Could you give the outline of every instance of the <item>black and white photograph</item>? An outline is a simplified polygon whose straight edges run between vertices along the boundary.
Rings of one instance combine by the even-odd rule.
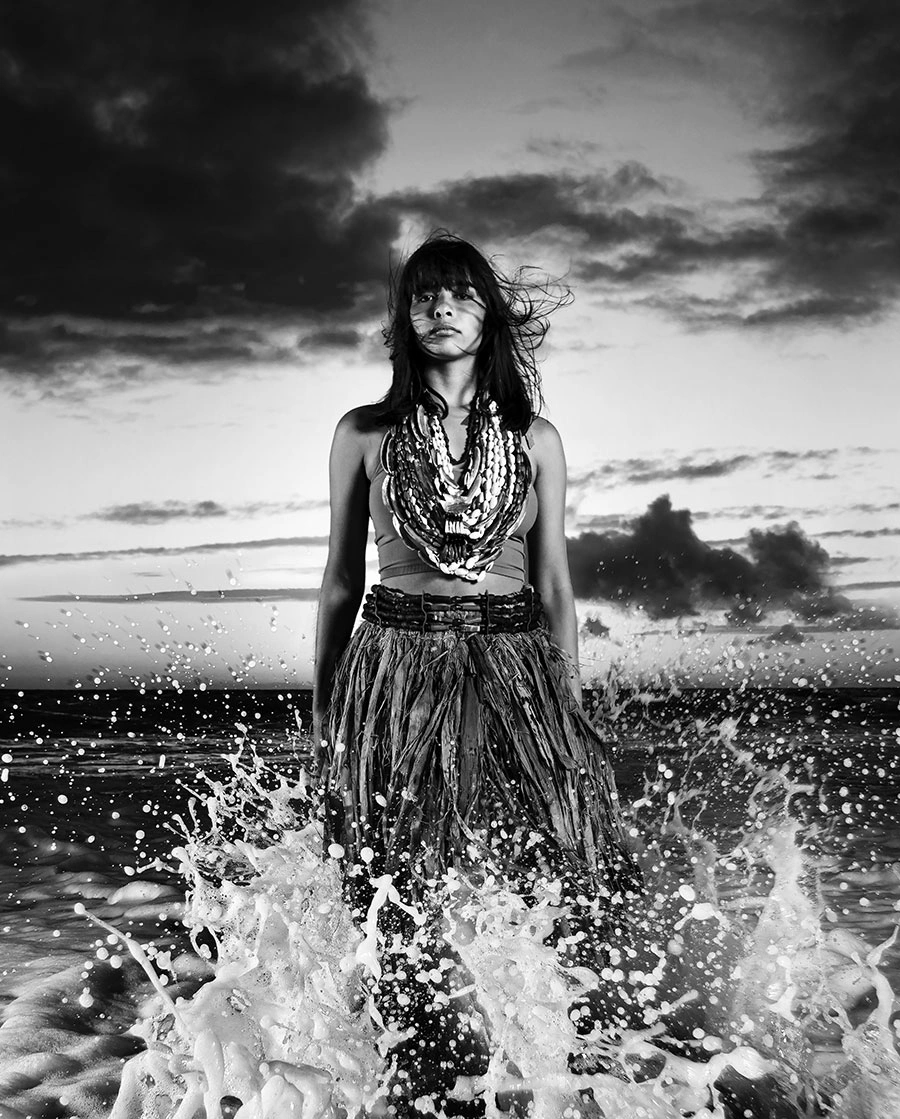
[[[900,1119],[900,7],[888,0],[362,0],[79,0],[0,0],[0,894],[0,1119]]]

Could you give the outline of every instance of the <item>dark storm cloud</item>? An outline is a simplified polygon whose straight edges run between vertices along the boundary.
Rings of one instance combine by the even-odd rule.
[[[226,588],[219,590],[172,590],[131,594],[102,595],[84,594],[62,594],[21,597],[18,601],[54,603],[136,604],[143,603],[204,603],[268,601],[315,601],[319,594],[319,588],[285,588],[281,589],[259,588]]]
[[[780,110],[801,135],[797,141],[759,155],[759,165],[782,221],[785,250],[772,274],[783,286],[806,288],[812,298],[818,294],[878,310],[896,297],[900,283],[900,148],[897,131],[900,109],[900,6],[888,0],[860,4],[855,0],[839,0],[824,6],[812,0],[794,0],[786,5],[769,0],[773,26],[796,45],[797,65],[786,65],[781,73],[783,97]]]
[[[147,0],[124,4],[43,2],[17,4],[7,1],[0,6],[3,53],[0,65],[0,125],[3,135],[0,303],[20,318],[64,312],[96,319],[173,320],[276,305],[301,311],[336,311],[353,307],[360,286],[384,278],[387,249],[396,229],[392,212],[358,199],[353,179],[386,145],[387,111],[367,86],[361,63],[366,12],[359,0],[334,0],[316,5],[277,0],[160,6]],[[43,341],[13,327],[3,338],[10,367],[37,365]],[[136,350],[161,349],[169,359],[176,349],[154,332],[133,338]],[[213,334],[206,343],[230,353],[239,338]],[[56,343],[78,346],[78,338],[56,337]]]
[[[655,83],[671,97],[704,82],[720,96],[733,95],[745,110],[792,137],[780,147],[748,154],[761,175],[760,193],[737,204],[699,203],[651,168],[635,162],[599,174],[584,171],[597,151],[548,138],[532,140],[531,150],[565,168],[548,173],[509,173],[446,183],[431,191],[399,194],[390,201],[430,225],[448,225],[480,241],[510,240],[539,233],[575,246],[571,274],[614,303],[626,297],[673,316],[689,326],[801,327],[811,323],[840,324],[877,317],[891,309],[900,293],[900,155],[896,122],[900,117],[900,5],[885,0],[837,0],[826,6],[815,0],[680,0],[613,6],[602,13],[604,41],[560,62],[583,83],[592,76]],[[684,287],[690,277],[716,275],[721,295],[699,296]]]
[[[444,184],[430,191],[409,191],[393,195],[389,201],[401,212],[413,213],[430,226],[446,226],[478,241],[494,241],[531,235],[556,228],[586,235],[592,246],[614,248],[644,239],[655,240],[680,228],[680,217],[661,208],[642,215],[624,204],[645,193],[652,176],[641,165],[627,164],[610,173],[587,175],[563,173],[516,173],[472,178]]]
[[[234,308],[235,319],[228,321],[229,310],[220,301],[215,320],[136,322],[117,320],[79,319],[72,316],[11,316],[0,327],[0,365],[24,373],[59,374],[66,369],[74,371],[73,389],[83,377],[85,363],[104,366],[104,382],[115,376],[115,369],[152,367],[156,373],[167,368],[177,377],[185,365],[227,366],[239,363],[243,366],[260,362],[300,362],[306,350],[337,349],[357,349],[367,336],[353,326],[310,327],[298,331],[296,319],[287,314],[260,310],[255,321],[247,321],[247,304]]]
[[[830,607],[834,616],[842,610],[827,582],[829,556],[822,546],[809,538],[795,522],[770,529],[752,529],[747,540],[747,556],[727,547],[712,547],[695,535],[690,510],[674,510],[667,495],[657,498],[626,532],[584,533],[568,541],[569,563],[576,595],[585,598],[602,597],[644,607],[654,618],[695,614],[702,606],[729,606],[734,622],[759,620],[771,606],[787,606],[796,610],[815,601],[824,614]]]
[[[86,363],[103,364],[107,381],[115,369],[152,363],[155,368],[170,367],[177,376],[180,367],[189,364],[249,363],[261,361],[297,360],[297,344],[284,344],[268,333],[262,324],[239,321],[135,322],[53,315],[32,317],[17,315],[0,324],[0,368],[25,373],[51,375],[68,369],[73,371],[75,383],[84,373]]]
[[[817,0],[692,0],[688,3],[644,5],[632,11],[618,10],[619,28],[610,45],[568,60],[570,65],[602,72],[618,64],[632,73],[666,74],[695,81],[709,80],[722,92],[730,87],[746,109],[793,134],[785,145],[755,154],[765,189],[759,200],[764,217],[748,228],[722,223],[698,238],[680,236],[636,254],[629,267],[678,271],[693,268],[708,251],[710,260],[757,260],[758,274],[738,286],[733,302],[700,300],[675,293],[657,293],[657,299],[690,321],[739,322],[750,326],[801,325],[811,320],[838,322],[877,315],[892,306],[900,290],[900,149],[896,132],[900,111],[900,6],[890,0],[837,0],[824,6]]]
[[[567,245],[576,240],[570,277],[596,289],[615,302],[627,295],[689,322],[704,323],[715,319],[727,325],[747,317],[720,300],[702,301],[677,290],[677,279],[713,269],[740,269],[774,260],[779,251],[778,233],[768,225],[737,224],[716,226],[713,214],[667,200],[654,202],[647,183],[659,184],[658,194],[665,196],[669,188],[644,168],[641,176],[620,169],[607,173],[513,173],[446,183],[430,191],[398,193],[390,201],[402,212],[415,214],[425,225],[447,225],[478,241],[511,241],[540,233],[549,238],[561,237]]]
[[[864,290],[843,284],[843,290],[819,290],[825,281],[787,265],[794,252],[787,236],[787,222],[767,198],[764,218],[748,222],[718,216],[709,205],[701,209],[669,202],[647,205],[639,198],[644,188],[612,175],[561,173],[515,173],[447,183],[431,191],[396,194],[389,202],[431,226],[445,224],[478,241],[509,241],[538,234],[563,237],[566,244],[578,238],[569,278],[590,286],[615,303],[627,296],[693,326],[735,326],[758,327],[847,320],[870,316],[887,305],[892,290]],[[701,298],[678,287],[681,280],[711,272],[729,277],[730,294]]]
[[[326,349],[334,348],[339,349],[355,349],[365,341],[365,336],[361,331],[351,328],[338,328],[324,329],[311,332],[302,338],[300,344],[301,348]]]

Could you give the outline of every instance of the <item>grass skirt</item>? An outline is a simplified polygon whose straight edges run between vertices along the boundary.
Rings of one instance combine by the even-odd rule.
[[[605,970],[613,946],[624,947],[629,935],[628,899],[640,878],[625,843],[606,746],[570,691],[571,660],[549,639],[536,595],[482,596],[462,608],[437,596],[411,596],[377,589],[337,666],[324,732],[329,750],[325,773],[325,844],[328,854],[342,858],[344,890],[356,919],[369,930],[377,920],[384,967],[371,992],[381,1019],[402,1038],[389,1052],[395,1077],[391,1110],[396,1119],[417,1119],[423,1098],[431,1101],[426,1113],[483,1117],[486,1108],[480,1099],[462,1105],[453,1095],[458,1076],[485,1076],[498,1043],[477,986],[445,931],[459,879],[490,889],[490,878],[522,899],[527,910],[551,896],[562,904],[547,939],[560,966]],[[628,1011],[614,990],[594,990],[568,1008],[579,1034],[589,1032],[597,1022],[627,1024]],[[373,914],[374,888],[389,873],[400,897],[414,905],[425,923],[414,929],[405,906]],[[434,605],[441,618],[482,616],[481,632],[435,625]],[[403,627],[418,612],[422,630]]]
[[[573,879],[579,890],[616,898],[636,882],[636,869],[625,845],[606,745],[570,691],[571,661],[553,642],[544,626],[525,632],[414,632],[364,620],[357,629],[337,666],[326,724],[326,846],[340,845],[348,862],[400,877],[415,898],[451,867],[480,868],[524,883],[551,872]]]

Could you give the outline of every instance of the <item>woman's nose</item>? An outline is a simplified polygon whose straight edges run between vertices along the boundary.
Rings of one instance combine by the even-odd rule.
[[[436,318],[442,319],[452,315],[452,309],[449,297],[449,293],[442,291],[437,296],[435,300],[433,311]]]

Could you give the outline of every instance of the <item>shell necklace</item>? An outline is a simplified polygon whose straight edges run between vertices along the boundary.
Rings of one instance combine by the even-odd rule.
[[[502,551],[505,543],[524,517],[532,469],[520,433],[504,428],[494,400],[470,409],[463,457],[454,465],[445,429],[438,415],[420,405],[387,433],[381,450],[384,471],[383,496],[399,535],[427,562],[442,572],[474,582],[482,580]]]

